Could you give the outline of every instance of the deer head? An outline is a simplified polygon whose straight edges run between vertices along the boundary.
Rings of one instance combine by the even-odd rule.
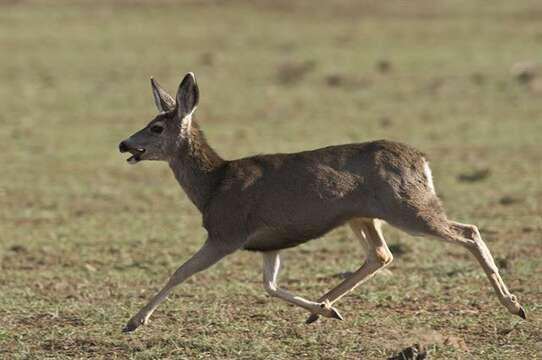
[[[151,86],[155,104],[160,113],[143,128],[119,144],[119,151],[122,153],[128,152],[133,155],[126,160],[131,164],[135,164],[143,160],[156,160],[169,161],[171,156],[177,152],[176,150],[181,146],[183,142],[188,141],[191,127],[193,114],[197,107],[199,99],[199,92],[195,77],[193,73],[187,73],[180,84],[176,96],[175,100],[164,90],[160,86],[155,80],[151,78]]]

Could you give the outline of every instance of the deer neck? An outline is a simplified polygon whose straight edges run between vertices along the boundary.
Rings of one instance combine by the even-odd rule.
[[[212,148],[206,140],[205,135],[194,122],[185,137],[180,143],[176,153],[169,163],[178,182],[194,205],[202,212],[205,208],[221,178],[225,162]]]

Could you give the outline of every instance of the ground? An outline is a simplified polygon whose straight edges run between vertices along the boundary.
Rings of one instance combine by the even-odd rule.
[[[533,359],[542,357],[542,144],[542,78],[533,67],[542,62],[542,4],[538,1],[385,1],[336,0],[316,5],[310,1],[231,1],[187,2],[131,0],[113,1],[0,1],[0,137],[2,144],[0,154],[0,357],[8,359],[38,358],[321,359],[385,359],[418,342],[432,359]],[[428,239],[412,237],[386,226],[384,231],[395,257],[388,274],[376,277],[336,304],[345,321],[322,319],[309,327],[303,323],[308,313],[267,296],[261,283],[261,258],[255,253],[239,252],[186,282],[158,309],[149,324],[128,335],[120,333],[125,323],[206,238],[199,215],[179,188],[166,164],[146,162],[130,168],[116,145],[151,119],[155,112],[148,81],[151,74],[172,92],[186,71],[196,72],[202,93],[197,118],[218,152],[228,159],[257,153],[298,151],[333,144],[387,138],[412,144],[428,155],[438,191],[452,219],[477,224],[502,270],[503,278],[527,310],[527,322],[509,314],[498,302],[481,269],[463,249]],[[280,285],[314,300],[340,281],[340,273],[357,269],[363,258],[360,247],[344,227],[323,238],[284,252]]]

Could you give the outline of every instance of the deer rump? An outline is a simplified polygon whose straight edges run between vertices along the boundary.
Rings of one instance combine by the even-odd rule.
[[[428,191],[430,182],[424,171],[426,162],[422,153],[406,145],[383,140],[371,142],[334,146],[299,153],[287,154],[260,155],[228,162],[220,186],[210,202],[204,224],[208,230],[222,228],[244,227],[246,237],[242,249],[254,251],[268,251],[289,248],[319,237],[354,218],[378,218],[404,229],[396,215],[410,208],[418,209],[440,207],[438,200],[432,192]],[[225,216],[223,210],[226,203],[230,210]],[[219,220],[212,214],[220,212]],[[414,229],[406,229],[411,232],[418,232]]]

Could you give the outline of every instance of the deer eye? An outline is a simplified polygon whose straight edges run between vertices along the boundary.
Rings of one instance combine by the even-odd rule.
[[[154,133],[158,134],[162,133],[163,129],[163,127],[158,125],[153,125],[152,127],[151,125],[150,131]]]

